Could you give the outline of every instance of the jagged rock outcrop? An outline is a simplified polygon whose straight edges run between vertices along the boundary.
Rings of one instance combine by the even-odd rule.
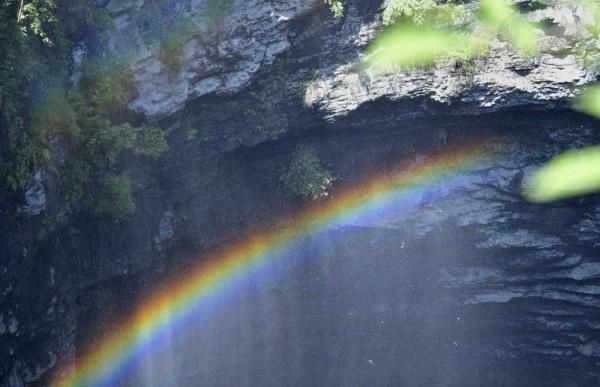
[[[116,25],[108,44],[117,55],[129,54],[133,55],[132,65],[139,88],[138,98],[131,103],[131,109],[142,113],[151,120],[172,115],[182,110],[187,102],[204,95],[211,94],[227,96],[235,93],[250,85],[259,70],[264,70],[271,66],[276,57],[291,48],[288,36],[289,23],[322,5],[319,0],[270,2],[261,0],[237,1],[222,20],[213,21],[205,14],[214,1],[188,0],[176,2],[173,14],[166,16],[174,19],[174,25],[178,20],[185,19],[192,23],[197,32],[186,39],[181,67],[176,74],[170,74],[158,56],[160,41],[156,38],[148,40],[143,26],[136,23],[136,14],[145,12],[145,2],[110,1],[107,7],[115,17]],[[167,30],[164,34],[172,33]]]
[[[320,40],[319,51],[304,54],[305,61],[317,55],[321,63],[316,74],[305,80],[305,103],[322,111],[324,117],[331,119],[357,109],[363,104],[383,98],[394,100],[424,97],[442,103],[461,102],[457,114],[481,112],[517,106],[536,104],[552,107],[561,104],[573,96],[574,87],[592,81],[596,73],[586,70],[582,59],[574,55],[564,55],[565,50],[573,46],[575,39],[585,35],[582,25],[590,20],[584,7],[560,2],[548,4],[546,8],[530,12],[528,16],[532,21],[549,23],[553,26],[545,31],[539,30],[542,54],[530,59],[517,54],[505,43],[496,40],[489,56],[475,64],[466,74],[452,62],[441,62],[429,70],[402,71],[388,75],[360,66],[366,47],[383,28],[378,11],[384,4],[377,1],[362,2],[348,2],[346,16],[339,21],[330,17],[323,20],[324,26],[317,26],[318,30],[327,34],[316,37],[309,23],[298,30],[300,34]],[[136,23],[135,15],[144,11],[145,2],[110,2],[107,6],[116,18],[116,29],[111,35],[109,46],[119,55],[131,55],[140,94],[129,106],[152,120],[172,115],[182,110],[187,102],[204,95],[231,95],[247,87],[272,65],[276,57],[288,52],[298,38],[294,27],[325,6],[319,1],[279,1],[275,3],[255,0],[238,2],[229,14],[216,26],[207,27],[204,12],[209,1],[178,1],[175,8],[177,17],[191,20],[199,32],[188,38],[183,53],[182,69],[172,76],[159,59],[158,39],[148,41],[143,27]]]

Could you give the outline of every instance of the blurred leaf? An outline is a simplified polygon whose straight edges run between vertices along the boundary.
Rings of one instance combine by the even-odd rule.
[[[531,23],[521,20],[516,20],[512,22],[508,34],[509,38],[514,48],[524,54],[533,55],[538,51],[538,38]]]
[[[513,17],[515,11],[513,7],[504,0],[482,0],[480,4],[480,20],[489,26],[493,26],[496,28],[500,28],[505,25],[510,23]]]
[[[463,18],[456,15],[465,13],[463,8],[425,2],[417,7],[418,1],[393,1],[385,11],[395,15],[388,24],[395,23],[392,27],[383,32],[370,46],[367,52],[369,59],[366,64],[373,63],[381,66],[387,71],[387,66],[392,65],[409,68],[430,66],[440,59],[446,59],[462,61],[482,57],[488,53],[491,42],[497,35],[509,41],[514,48],[523,54],[532,55],[538,51],[538,39],[534,25],[521,16],[513,5],[504,0],[482,0],[479,11],[479,17],[482,27],[471,31],[457,28],[455,20]],[[416,15],[423,17],[415,20]]]
[[[397,65],[406,68],[432,65],[438,58],[459,56],[464,57],[478,56],[479,48],[472,36],[460,32],[441,30],[436,30],[425,27],[410,25],[399,25],[384,32],[372,43],[367,52],[369,56],[369,61],[377,65]]]
[[[480,19],[483,24],[495,34],[504,35],[518,51],[531,56],[537,52],[537,40],[534,25],[528,21],[518,13],[516,8],[505,0],[482,0],[480,6]]]
[[[568,151],[558,156],[549,162],[535,173],[529,180],[526,185],[525,195],[530,201],[539,203],[548,202],[560,199],[600,192],[600,146],[592,146],[580,149]]]
[[[580,111],[594,116],[600,119],[600,84],[595,86],[590,86],[583,89],[582,94],[575,99],[574,104],[574,108]]]

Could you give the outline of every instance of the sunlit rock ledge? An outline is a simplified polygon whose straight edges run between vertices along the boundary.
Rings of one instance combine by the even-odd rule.
[[[138,86],[138,96],[130,105],[131,109],[144,115],[150,120],[157,120],[179,112],[191,101],[205,95],[227,96],[240,92],[251,85],[279,56],[294,51],[294,41],[313,39],[319,47],[319,52],[290,53],[309,62],[317,54],[322,64],[317,74],[288,74],[303,84],[306,107],[316,108],[327,120],[343,116],[364,104],[382,98],[393,100],[427,97],[436,102],[458,105],[456,112],[472,114],[531,104],[552,107],[571,98],[575,87],[592,81],[596,74],[586,69],[581,60],[572,55],[564,56],[561,52],[572,43],[572,38],[584,34],[582,24],[589,16],[579,7],[560,4],[531,12],[528,17],[534,21],[551,21],[553,25],[547,36],[539,29],[543,54],[527,59],[515,53],[504,42],[494,41],[490,56],[476,62],[474,68],[467,75],[456,69],[454,63],[439,62],[430,69],[407,71],[387,75],[361,65],[366,47],[382,29],[380,18],[382,2],[347,1],[346,15],[340,20],[334,19],[320,1],[279,1],[275,3],[257,0],[237,2],[231,12],[216,27],[207,27],[202,16],[206,1],[178,1],[173,12],[194,22],[199,32],[185,43],[181,69],[173,76],[158,59],[158,42],[147,35],[135,21],[136,14],[143,11],[144,1],[109,2],[108,6],[116,20],[116,29],[110,34],[109,45],[116,54],[130,58]],[[307,24],[306,29],[299,32],[293,26],[301,22]]]

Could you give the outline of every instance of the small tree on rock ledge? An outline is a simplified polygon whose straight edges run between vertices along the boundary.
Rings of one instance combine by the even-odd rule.
[[[281,177],[281,181],[288,192],[306,200],[314,200],[323,198],[327,196],[334,180],[332,175],[322,164],[314,148],[304,145],[298,147],[293,154],[288,169]]]

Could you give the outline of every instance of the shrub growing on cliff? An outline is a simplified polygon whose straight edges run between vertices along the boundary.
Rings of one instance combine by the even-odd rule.
[[[427,13],[434,9],[437,5],[434,0],[391,0],[388,4],[383,13],[383,22],[386,26],[392,24],[404,18],[409,20],[416,24],[422,24]]]
[[[51,140],[53,136],[59,136],[68,141],[79,137],[80,133],[80,129],[76,122],[76,114],[69,102],[63,87],[57,86],[49,88],[51,89],[41,97],[39,102],[34,103],[32,107],[31,118],[31,127],[41,141],[45,143]]]
[[[114,119],[118,118],[124,111],[130,101],[134,98],[137,89],[135,83],[132,71],[125,62],[117,61],[110,61],[104,62],[96,60],[90,60],[85,65],[83,69],[83,77],[81,81],[81,90],[86,98],[86,102],[90,104],[98,114]]]
[[[184,49],[185,41],[179,36],[173,34],[167,36],[161,40],[158,53],[158,58],[165,67],[169,76],[172,77],[176,75],[181,69],[183,62]]]
[[[147,157],[156,158],[169,148],[163,132],[160,128],[149,126],[133,127],[127,123],[114,123],[125,114],[125,105],[132,94],[116,81],[124,74],[119,71],[112,73],[102,69],[95,69],[88,74],[80,92],[73,91],[69,92],[69,103],[75,113],[77,126],[81,132],[74,139],[75,145],[71,151],[59,174],[64,177],[61,181],[65,195],[63,206],[56,220],[60,221],[82,209],[86,209],[98,215],[113,217],[117,220],[123,220],[135,207],[131,193],[131,187],[124,176],[115,175],[114,171],[119,169],[123,153],[127,151]]]
[[[281,181],[288,192],[296,196],[306,199],[313,200],[323,198],[327,196],[334,180],[332,175],[322,164],[313,148],[309,146],[299,146],[293,154],[287,170],[281,177]]]
[[[158,57],[167,70],[168,75],[172,77],[178,74],[181,70],[184,58],[184,46],[197,32],[197,28],[195,24],[188,20],[181,20],[174,26],[170,30],[160,41],[158,53]]]
[[[28,110],[31,94],[30,81],[41,79],[50,71],[50,64],[57,60],[62,48],[60,45],[64,40],[55,16],[55,6],[53,1],[33,1],[24,3],[17,0],[5,0],[0,7],[0,200],[25,188],[33,172],[43,161],[44,150],[35,129],[31,127]]]
[[[94,209],[96,213],[101,216],[107,216],[117,221],[122,221],[130,215],[135,212],[136,206],[132,194],[132,188],[130,179],[124,175],[119,175],[109,174],[103,178],[100,185],[100,189],[96,197]]]
[[[344,12],[344,6],[342,1],[340,0],[324,0],[325,3],[330,9],[335,18],[340,18],[343,16]]]
[[[135,143],[133,149],[134,153],[152,158],[158,158],[169,149],[169,147],[164,132],[160,128],[153,126],[143,126],[136,129]]]

